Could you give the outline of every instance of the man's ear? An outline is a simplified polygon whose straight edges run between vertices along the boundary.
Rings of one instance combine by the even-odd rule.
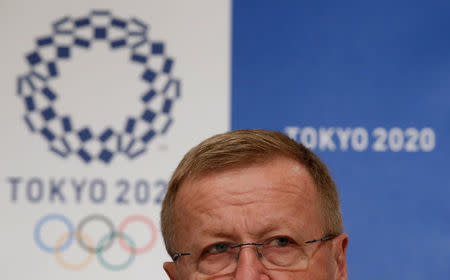
[[[175,280],[177,279],[176,274],[176,266],[174,262],[165,262],[163,265],[163,267],[166,273],[169,277],[170,280]]]
[[[333,241],[333,246],[334,256],[336,263],[336,274],[335,279],[342,280],[346,280],[348,275],[346,260],[346,256],[348,244],[349,239],[348,234],[344,233],[335,238]]]

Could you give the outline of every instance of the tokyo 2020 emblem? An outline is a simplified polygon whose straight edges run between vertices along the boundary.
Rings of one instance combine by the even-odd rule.
[[[58,263],[63,267],[69,270],[79,270],[85,268],[97,256],[98,262],[104,267],[110,270],[122,270],[131,265],[137,255],[145,253],[151,250],[155,244],[157,236],[157,229],[153,222],[147,217],[139,215],[133,215],[128,217],[121,222],[117,229],[109,218],[103,215],[99,214],[88,215],[81,220],[75,229],[73,224],[66,216],[59,214],[48,214],[40,219],[35,226],[34,231],[34,239],[37,245],[40,249],[53,255]],[[142,223],[149,228],[150,235],[149,240],[143,245],[137,244],[132,235],[125,233],[127,226],[132,223]],[[68,230],[49,244],[44,241],[43,234],[50,223],[62,223]],[[82,250],[84,250],[86,256],[76,263],[72,263],[65,259],[63,252],[69,249],[75,241]],[[116,240],[124,252],[129,256],[121,262],[114,262],[103,256],[107,252]],[[108,229],[96,243],[88,232],[84,231],[89,223],[100,223],[105,225]]]
[[[172,111],[173,105],[180,95],[180,81],[172,76],[174,59],[166,55],[164,42],[149,39],[147,24],[135,18],[127,20],[114,16],[108,11],[93,11],[87,15],[75,18],[67,16],[52,23],[52,31],[50,35],[38,37],[35,49],[25,55],[30,70],[17,78],[17,94],[24,101],[25,109],[24,119],[31,132],[41,135],[48,144],[50,150],[64,159],[74,154],[86,163],[98,160],[107,164],[120,154],[132,159],[144,153],[150,141],[159,135],[165,134],[173,122]],[[140,68],[140,76],[135,78],[144,82],[147,88],[137,101],[137,108],[126,117],[122,124],[118,124],[119,129],[108,126],[97,132],[88,124],[80,124],[68,114],[59,110],[57,101],[64,98],[64,91],[58,92],[52,86],[52,81],[65,75],[60,72],[59,64],[65,61],[70,64],[70,59],[82,49],[87,50],[94,48],[96,44],[107,44],[112,55],[128,55],[130,63]],[[106,99],[104,104],[98,104],[98,109],[101,115],[101,108],[109,103]]]

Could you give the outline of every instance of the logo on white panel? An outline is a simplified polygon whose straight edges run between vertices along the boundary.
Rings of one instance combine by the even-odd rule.
[[[44,216],[39,220],[34,229],[34,238],[37,245],[40,249],[53,255],[58,263],[63,267],[69,270],[79,270],[84,268],[89,265],[96,255],[100,264],[107,269],[116,271],[125,269],[132,264],[136,256],[147,252],[154,247],[157,236],[157,229],[152,220],[147,217],[140,215],[133,215],[128,217],[121,222],[116,230],[112,220],[101,214],[94,214],[84,217],[75,228],[71,220],[63,215],[54,213]],[[134,231],[126,230],[127,226],[134,223],[138,223],[142,224],[147,228],[149,240],[142,244],[138,244],[133,235]],[[75,263],[70,262],[66,260],[67,256],[61,253],[70,249],[74,241],[76,240],[79,247],[85,251],[82,260]],[[43,239],[49,235],[49,229],[55,222],[64,224],[68,231],[63,233],[49,245]],[[96,232],[86,232],[87,224],[102,224],[107,228],[107,232],[102,234],[98,241],[93,238]],[[106,257],[107,252],[114,246],[114,243],[118,243],[127,257],[122,262],[112,261],[108,260],[113,257],[122,257],[117,252],[110,254]]]
[[[164,42],[149,37],[149,25],[135,18],[125,19],[116,16],[107,11],[94,11],[85,16],[77,17],[67,16],[53,23],[51,35],[37,37],[35,48],[24,56],[30,70],[17,78],[17,93],[24,103],[25,110],[24,119],[30,131],[41,136],[48,144],[50,151],[64,159],[74,155],[84,162],[100,161],[109,164],[116,157],[121,155],[133,159],[145,153],[149,144],[154,138],[167,132],[173,121],[173,105],[180,96],[180,80],[172,76],[174,59],[166,54]],[[94,129],[92,124],[77,120],[71,113],[61,109],[60,102],[68,97],[64,90],[73,94],[73,88],[63,87],[57,89],[54,84],[65,77],[61,66],[76,61],[78,52],[91,52],[100,46],[107,47],[109,56],[125,56],[128,64],[138,68],[138,74],[135,78],[136,83],[145,84],[142,92],[130,94],[127,89],[119,94],[135,105],[120,122],[105,125],[100,129]],[[87,105],[94,106],[90,110],[96,113],[95,118],[102,118],[102,111],[108,108],[110,101],[108,97],[99,102]],[[85,103],[91,103],[89,96],[83,96]],[[88,70],[92,65],[86,64],[84,69]],[[106,66],[103,71],[111,71]],[[75,94],[84,95],[84,91]],[[111,82],[105,79],[104,84]],[[122,71],[121,68],[114,71]],[[90,112],[78,112],[84,114]]]

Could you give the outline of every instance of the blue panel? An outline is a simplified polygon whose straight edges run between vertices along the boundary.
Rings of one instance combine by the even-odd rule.
[[[115,40],[110,43],[111,48],[119,48],[127,45],[125,44],[127,43],[125,39],[117,39],[119,40]]]
[[[142,115],[142,119],[148,122],[152,122],[154,118],[156,115],[155,113],[148,109],[147,110],[146,109]]]
[[[92,138],[92,134],[89,128],[85,128],[81,130],[78,133],[78,135],[81,141],[84,142],[85,142],[91,139]]]
[[[84,149],[80,149],[77,153],[84,162],[88,163],[92,160],[92,156]]]
[[[100,28],[95,28],[94,31],[94,37],[97,39],[105,39],[107,36],[107,32],[106,28],[102,27]]]
[[[82,18],[75,20],[75,22],[74,23],[77,28],[79,28],[90,24],[90,19],[88,18]]]
[[[146,29],[147,31],[147,25],[141,21],[137,19],[133,18],[131,21],[142,28],[144,32]]]
[[[34,84],[31,80],[29,76],[25,78],[25,79],[21,79],[22,82],[24,81],[22,80],[24,80],[28,83],[27,84],[32,91],[36,90],[36,88]],[[22,84],[21,82],[21,88],[19,88],[19,92],[22,93]]]
[[[168,119],[168,120],[164,126],[161,132],[163,134],[165,134],[170,127],[172,125],[173,121],[172,119]]]
[[[72,32],[71,30],[65,29],[63,28],[64,24],[71,20],[70,19],[70,18],[66,16],[59,20],[54,23],[53,26],[55,33],[60,34],[71,34]]]
[[[64,117],[63,119],[62,117],[63,128],[65,132],[69,132],[72,131],[72,127],[71,122],[69,117]]]
[[[46,78],[42,75],[39,73],[35,71],[32,71],[29,76],[31,82],[32,81],[36,81],[36,79],[38,79],[42,81],[43,82],[47,81],[46,80]]]
[[[156,94],[156,91],[152,89],[150,90],[143,96],[142,97],[141,99],[146,103],[150,101]]]
[[[142,141],[146,143],[150,141],[156,134],[154,130],[149,130],[141,139]]]
[[[58,31],[58,27],[66,23],[70,20],[70,18],[66,16],[67,17],[64,17],[60,19],[53,23],[53,25]]]
[[[126,28],[127,25],[126,21],[121,20],[116,18],[113,18],[111,22],[111,25],[117,27],[122,28],[122,29]]]
[[[30,96],[25,98],[25,102],[27,111],[33,111],[35,108],[35,104],[33,99],[34,98]]]
[[[135,126],[136,120],[131,118],[127,120],[127,122],[125,131],[130,134],[133,132]]]
[[[132,140],[128,142],[128,145],[122,150],[126,153],[130,153],[129,152],[133,147],[136,142],[136,139],[132,138],[134,139],[130,139]]]
[[[168,99],[166,99],[163,106],[162,112],[167,113],[169,113],[172,105],[172,100]]]
[[[51,37],[43,37],[45,38],[41,38],[37,40],[37,45],[41,47],[44,46],[49,45],[53,43],[53,38]]]
[[[99,141],[106,142],[113,134],[113,130],[109,128],[107,129],[101,134],[99,138],[101,140]]]
[[[142,76],[143,79],[151,83],[155,79],[157,74],[153,71],[149,69],[147,69]]]
[[[81,47],[85,48],[89,48],[90,46],[90,41],[85,39],[79,38],[75,38],[74,40],[74,44]]]
[[[303,1],[277,2],[264,0],[256,2],[244,1],[233,1],[232,76],[232,129],[247,128],[262,128],[286,132],[287,126],[316,132],[317,144],[313,150],[318,153],[328,166],[339,187],[346,229],[350,236],[348,255],[350,279],[448,279],[450,258],[450,202],[450,185],[448,177],[450,149],[450,85],[448,77],[450,70],[449,2],[403,1]],[[320,142],[326,128],[339,128],[355,130],[358,126],[368,132],[368,149],[356,151],[350,141],[342,146],[336,131],[328,130],[335,145],[334,150]],[[427,127],[433,128],[436,138],[436,146],[430,151],[406,151],[406,142],[413,142],[406,132],[409,127],[421,131]],[[385,141],[374,132],[380,126],[388,132],[397,126],[404,134],[404,148],[397,152],[390,149],[384,152],[375,151],[373,147],[377,141],[390,145],[388,135]],[[419,137],[413,146],[420,146]],[[295,139],[299,141],[301,136],[297,133]]]
[[[46,87],[42,89],[42,93],[45,95],[48,100],[52,101],[56,99],[56,95],[53,91]]]
[[[55,135],[46,127],[41,130],[41,134],[49,141],[53,141],[55,139]]]
[[[36,129],[35,128],[32,122],[29,117],[29,115],[25,115],[27,116],[24,116],[24,119],[28,127],[31,132],[35,132]]]
[[[27,57],[27,59],[30,65],[35,65],[41,62],[42,61],[41,58],[37,52],[34,52],[30,54]]]
[[[163,54],[164,52],[164,44],[162,43],[153,43],[151,47],[151,50],[152,54]]]
[[[57,50],[57,56],[60,58],[69,58],[70,56],[70,51],[69,47],[58,47]]]
[[[140,55],[136,54],[133,54],[131,58],[131,60],[137,62],[145,64],[147,61],[147,57],[145,56]]]
[[[55,153],[64,158],[65,158],[71,153],[71,149],[68,143],[65,138],[61,138],[59,139],[64,146],[64,149],[58,148],[52,145],[50,146],[50,150]]]
[[[57,63],[51,62],[47,64],[47,68],[50,76],[52,77],[56,77],[58,74],[58,72],[56,64]]]
[[[166,73],[170,73],[173,63],[173,60],[171,59],[166,59],[165,63],[163,67],[163,72]]]
[[[135,32],[136,31],[132,31],[128,33],[131,36],[141,36],[141,37],[145,36],[145,32],[141,31]],[[144,40],[143,40],[140,42],[136,44],[136,46],[146,42],[145,38]]]
[[[23,85],[24,81],[28,81],[23,77],[18,77],[17,82],[17,91],[18,95],[22,95],[23,93]]]
[[[129,159],[133,159],[137,157],[146,152],[146,149],[144,148],[141,149],[133,153],[128,153],[127,155],[131,158]]]
[[[46,109],[41,112],[42,117],[47,121],[51,120],[56,117],[56,115],[52,107],[50,107]]]
[[[93,13],[91,14],[98,16],[109,16],[110,14],[111,13],[107,10],[95,10],[91,12]]]
[[[99,157],[103,162],[108,163],[110,162],[113,156],[113,153],[110,151],[106,149],[103,149],[100,154]]]

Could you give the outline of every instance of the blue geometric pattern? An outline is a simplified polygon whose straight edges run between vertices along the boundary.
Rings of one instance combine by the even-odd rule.
[[[18,77],[17,84],[17,92],[19,97],[23,99],[25,107],[24,119],[31,132],[41,135],[48,144],[51,151],[64,158],[74,155],[86,163],[98,160],[107,164],[120,154],[132,159],[146,152],[148,143],[157,135],[165,134],[173,121],[172,114],[172,105],[180,96],[180,81],[172,77],[171,72],[175,60],[165,54],[165,46],[163,42],[150,40],[148,33],[150,26],[135,18],[127,20],[114,16],[108,11],[93,11],[86,16],[74,18],[68,16],[60,19],[52,24],[52,34],[36,39],[36,47],[24,56],[29,66],[29,72]],[[64,97],[64,92],[56,92],[51,85],[51,81],[65,75],[59,71],[58,65],[61,61],[70,60],[79,49],[88,49],[99,43],[108,44],[110,50],[115,51],[121,49],[126,50],[130,62],[143,69],[138,78],[146,82],[148,89],[137,101],[138,107],[118,126],[124,128],[117,131],[107,126],[100,131],[95,131],[87,124],[79,124],[69,115],[57,110],[58,100]],[[71,43],[58,44],[60,36],[71,37]],[[162,61],[160,68],[150,64],[155,57]],[[43,50],[50,50],[55,56],[49,57]],[[105,24],[95,24],[100,17]],[[122,34],[113,38],[110,34]],[[159,104],[157,109],[153,103]],[[160,102],[151,102],[156,99]]]

